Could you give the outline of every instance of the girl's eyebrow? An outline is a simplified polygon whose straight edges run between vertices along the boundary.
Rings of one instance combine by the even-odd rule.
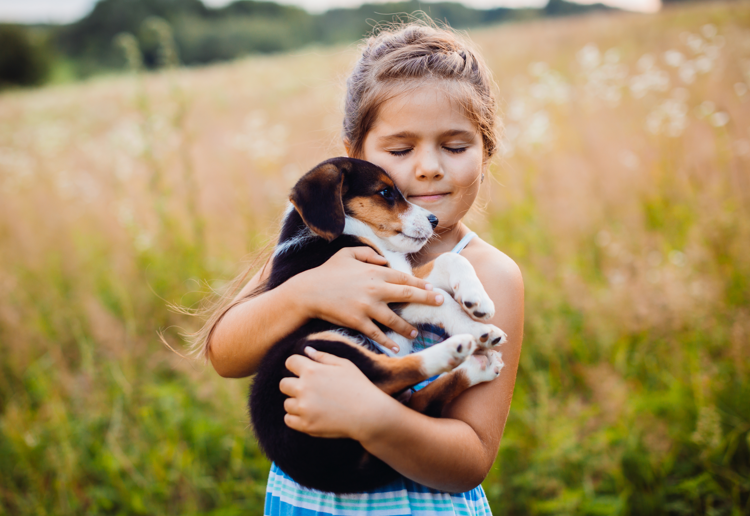
[[[387,143],[407,139],[414,139],[419,137],[416,133],[409,131],[403,131],[401,132],[380,137],[379,140],[382,143]],[[451,129],[440,134],[440,137],[457,137],[455,136],[473,138],[475,132],[461,129]]]

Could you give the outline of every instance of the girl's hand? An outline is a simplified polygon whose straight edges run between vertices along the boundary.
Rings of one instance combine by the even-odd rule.
[[[280,383],[280,391],[290,397],[283,403],[286,411],[285,422],[289,427],[316,437],[358,439],[364,431],[371,432],[378,422],[372,420],[374,415],[379,414],[378,403],[382,403],[387,396],[379,389],[350,361],[342,358],[307,347],[304,351],[310,358],[299,355],[293,355],[286,360],[286,367],[298,377],[283,378]]]
[[[297,283],[295,290],[298,302],[303,304],[310,316],[359,331],[373,340],[397,352],[399,347],[381,331],[373,320],[381,323],[407,338],[414,338],[417,334],[417,329],[397,315],[388,307],[388,303],[411,302],[439,306],[443,301],[442,296],[431,291],[431,286],[426,281],[385,266],[388,262],[369,247],[343,248],[321,266],[304,272],[289,280]]]

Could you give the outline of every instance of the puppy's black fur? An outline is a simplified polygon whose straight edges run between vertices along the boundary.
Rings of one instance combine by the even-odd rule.
[[[359,348],[336,341],[320,340],[310,341],[305,338],[314,333],[330,330],[344,331],[351,335],[360,335],[353,330],[342,328],[321,320],[312,320],[273,346],[263,359],[253,382],[249,404],[252,423],[259,443],[266,455],[298,483],[306,487],[334,493],[348,493],[366,491],[393,481],[399,476],[393,469],[369,453],[356,440],[316,438],[289,428],[284,422],[284,402],[287,397],[278,390],[281,378],[292,376],[284,364],[291,354],[303,354],[304,347],[311,344],[318,350],[351,360],[374,384],[387,374]],[[271,290],[301,272],[321,265],[342,248],[368,245],[356,237],[342,234],[347,207],[341,203],[341,196],[372,196],[389,185],[379,179],[386,173],[369,162],[345,158],[335,158],[316,167],[315,171],[328,164],[327,187],[321,188],[321,177],[316,177],[312,187],[302,183],[312,172],[303,178],[293,191],[291,198],[297,209],[289,212],[284,221],[278,245],[297,239],[301,243],[290,247],[283,253],[276,253],[272,261],[270,276],[261,291]],[[396,202],[406,202],[397,190]],[[315,229],[315,234],[310,233],[308,227]],[[335,169],[341,171],[337,178]]]

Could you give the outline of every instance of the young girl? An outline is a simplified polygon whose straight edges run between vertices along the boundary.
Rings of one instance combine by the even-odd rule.
[[[505,367],[498,379],[467,390],[445,409],[441,419],[429,418],[406,407],[378,389],[349,361],[307,348],[309,358],[297,355],[287,360],[287,367],[298,377],[282,380],[280,390],[290,397],[285,404],[287,426],[314,436],[352,438],[403,475],[399,481],[372,492],[339,496],[301,488],[274,465],[269,476],[265,515],[454,514],[491,514],[481,484],[494,462],[509,410],[521,346],[523,322],[523,286],[520,271],[511,259],[475,235],[461,221],[475,200],[496,146],[496,108],[490,72],[477,53],[454,33],[416,22],[380,33],[366,41],[361,57],[348,81],[343,138],[348,155],[373,162],[386,170],[409,201],[427,209],[439,218],[436,236],[412,260],[415,266],[446,252],[460,252],[471,262],[497,309],[492,322],[507,333],[510,340],[501,348]],[[324,265],[300,274],[273,290],[232,305],[211,319],[204,349],[220,376],[241,377],[253,374],[269,346],[313,317],[359,330],[384,346],[396,347],[377,327],[373,319],[408,337],[416,337],[417,330],[390,310],[387,303],[404,301],[438,305],[443,301],[425,282],[382,266],[385,261],[369,248],[342,249]],[[266,267],[245,286],[237,299],[244,297],[265,279]]]

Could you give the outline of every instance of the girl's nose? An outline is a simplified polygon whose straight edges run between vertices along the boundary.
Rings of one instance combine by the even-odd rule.
[[[431,150],[423,150],[418,157],[417,169],[416,172],[419,179],[433,180],[442,178],[443,174],[441,163],[437,153]]]

